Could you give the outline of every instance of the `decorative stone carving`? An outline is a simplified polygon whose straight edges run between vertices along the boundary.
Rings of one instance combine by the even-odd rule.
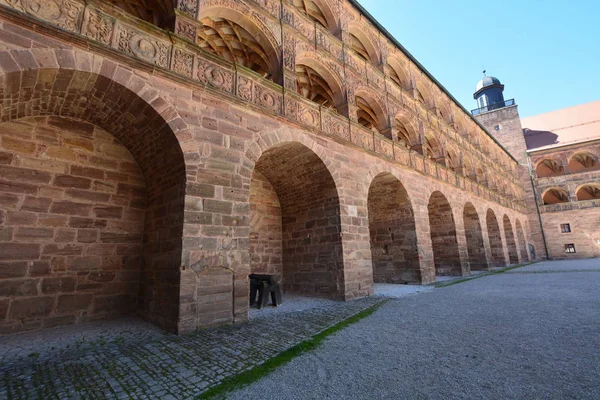
[[[237,80],[237,85],[236,92],[239,97],[245,100],[250,101],[252,100],[253,82],[248,78],[238,73]]]
[[[154,39],[145,34],[126,27],[121,27],[119,34],[117,45],[118,49],[124,52],[167,69],[169,65],[169,47],[165,44]]]
[[[290,97],[292,96],[286,96],[285,101],[284,113],[286,117],[292,118],[292,119],[297,121],[298,119],[298,105],[297,101],[292,98]]]
[[[281,4],[279,1],[265,0],[252,0],[262,8],[265,9],[273,16],[277,18],[279,18],[280,14]]]
[[[233,92],[234,73],[215,64],[207,62],[199,58],[197,65],[197,70],[196,75],[197,79],[218,89],[231,93]]]
[[[175,25],[175,31],[174,33],[192,42],[196,43],[197,33],[197,27],[193,23],[189,22],[182,18],[177,18]]]
[[[254,84],[253,103],[257,104],[272,110],[278,113],[281,113],[281,95],[272,90],[265,87],[256,83]]]
[[[173,56],[173,62],[172,69],[176,72],[189,77],[192,77],[193,72],[194,58],[192,54],[183,51],[179,49],[175,49]]]
[[[284,67],[293,71],[295,68],[296,60],[295,56],[296,52],[296,40],[294,37],[293,33],[289,32],[284,32]]]
[[[299,111],[299,119],[302,124],[316,128],[320,127],[319,126],[319,112],[316,110],[308,108],[303,108],[301,107]]]
[[[177,3],[177,9],[181,11],[183,13],[189,16],[189,17],[196,18],[198,13],[198,6],[199,0],[178,0]]]
[[[395,147],[393,152],[394,158],[397,161],[404,165],[409,165],[410,163],[410,154],[408,150],[402,146],[398,144],[395,144],[394,147]]]
[[[115,23],[114,18],[110,17],[98,10],[88,7],[85,12],[83,28],[82,29],[82,33],[91,39],[106,45],[110,45]]]
[[[69,0],[0,0],[0,3],[4,4],[19,11],[23,12],[67,30],[75,32],[79,32],[79,26],[82,16],[84,8],[84,4]]]
[[[379,137],[377,137],[375,141],[375,151],[378,153],[382,154],[386,157],[392,159],[394,154],[393,143]]]

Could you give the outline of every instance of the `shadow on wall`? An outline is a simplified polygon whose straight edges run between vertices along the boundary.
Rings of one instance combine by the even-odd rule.
[[[537,148],[555,144],[559,143],[557,142],[558,135],[550,131],[542,131],[534,130],[527,128],[523,128],[524,135],[526,143],[528,149]]]

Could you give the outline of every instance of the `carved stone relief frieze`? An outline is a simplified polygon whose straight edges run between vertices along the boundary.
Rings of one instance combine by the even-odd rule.
[[[181,11],[184,14],[192,18],[196,18],[198,14],[199,4],[199,0],[177,0],[177,9]]]
[[[83,15],[84,4],[70,0],[0,0],[0,4],[4,4],[25,13],[55,25],[63,29],[75,32],[79,30],[79,26]]]
[[[114,31],[115,19],[98,10],[88,7],[85,12],[82,33],[91,39],[106,45],[111,45],[112,37]]]
[[[233,93],[234,81],[234,72],[213,63],[211,63],[200,58],[197,58],[196,67],[194,77],[200,81],[210,85],[210,86],[229,93]],[[252,94],[249,94],[246,99],[250,100]],[[239,85],[240,80],[238,80]]]
[[[120,26],[118,32],[117,48],[126,53],[164,68],[168,68],[169,62],[170,45],[155,39],[142,32],[138,31],[127,26]]]

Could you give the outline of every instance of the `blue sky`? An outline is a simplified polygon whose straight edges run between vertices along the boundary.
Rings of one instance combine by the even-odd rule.
[[[484,67],[488,74],[499,78],[505,86],[505,99],[515,98],[522,118],[600,99],[600,0],[512,0],[490,1],[458,0],[358,0],[370,13],[469,110],[476,107],[472,94]]]

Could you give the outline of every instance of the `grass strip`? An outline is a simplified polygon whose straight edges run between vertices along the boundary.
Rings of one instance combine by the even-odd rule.
[[[465,282],[474,280],[480,278],[496,274],[502,274],[506,272],[514,269],[523,267],[534,263],[536,262],[528,262],[530,263],[525,263],[507,267],[497,270],[481,274],[475,276],[458,279],[447,282],[436,284],[435,287],[438,288],[446,287]]]
[[[278,368],[284,365],[300,355],[318,348],[327,337],[371,315],[381,306],[388,301],[384,300],[376,304],[347,318],[288,349],[271,358],[263,363],[249,370],[236,375],[228,377],[212,388],[201,394],[197,399],[222,399],[228,393],[248,385],[268,375]]]
[[[556,273],[573,273],[592,272],[596,272],[596,273],[600,272],[600,269],[573,269],[569,270],[543,270],[525,271],[521,271],[509,272],[509,274],[535,274]]]

